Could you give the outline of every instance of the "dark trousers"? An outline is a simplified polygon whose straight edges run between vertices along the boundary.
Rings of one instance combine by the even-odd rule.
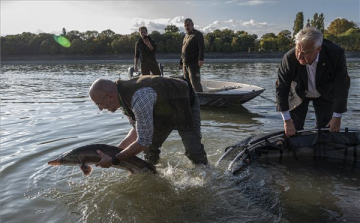
[[[186,63],[188,64],[183,64],[183,70],[184,76],[191,84],[197,93],[198,92],[203,92],[200,76],[200,68],[198,64],[199,63]]]
[[[185,148],[185,154],[193,163],[198,164],[207,164],[208,162],[206,153],[204,149],[204,145],[201,142],[201,137],[202,139],[200,127],[201,123],[200,114],[200,110],[198,97],[196,93],[194,93],[194,103],[191,108],[192,113],[192,117],[194,121],[194,125],[193,128],[184,130],[178,130],[179,135],[182,139],[182,142]],[[159,149],[172,131],[172,129],[168,129],[160,130],[155,129],[154,131],[152,143],[150,146],[148,151],[144,151],[145,157],[146,160],[154,164],[156,164],[159,158],[160,150]]]
[[[159,67],[157,63],[158,62],[144,62],[146,63],[141,63],[141,74],[144,75],[150,75],[150,71],[153,75],[161,75],[161,72]]]
[[[323,128],[328,124],[332,117],[333,112],[332,109],[332,103],[321,96],[317,98],[305,98],[301,104],[290,112],[290,114],[296,129],[301,131],[304,127],[306,116],[308,110],[309,102],[312,101],[315,112],[316,120],[316,128]]]

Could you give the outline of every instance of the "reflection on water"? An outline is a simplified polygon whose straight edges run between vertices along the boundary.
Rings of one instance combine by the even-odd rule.
[[[255,162],[237,176],[228,175],[223,166],[217,167],[213,165],[224,152],[224,148],[252,135],[282,129],[281,117],[275,110],[275,91],[274,86],[278,65],[278,61],[207,63],[202,69],[202,78],[240,82],[261,86],[266,89],[262,95],[242,105],[226,108],[211,108],[201,109],[203,142],[209,157],[210,167],[194,167],[184,155],[184,150],[177,132],[173,132],[163,146],[160,163],[156,166],[159,172],[156,176],[149,174],[128,176],[123,170],[95,168],[90,177],[85,177],[78,167],[50,167],[46,163],[59,154],[82,145],[94,143],[117,144],[129,131],[128,121],[120,112],[112,113],[99,111],[88,98],[87,93],[90,84],[99,77],[111,79],[127,79],[127,69],[132,63],[42,63],[3,64],[0,84],[1,98],[1,187],[0,192],[1,212],[1,222],[315,222],[333,221],[360,222],[360,178],[358,172],[349,172],[332,163],[296,162],[292,159],[282,165],[276,162]],[[343,126],[358,126],[360,106],[359,93],[360,87],[359,64],[357,60],[348,64],[349,73],[352,79],[349,100],[348,112],[344,116],[342,122]],[[181,74],[175,62],[164,61],[165,75]],[[305,127],[310,128],[314,126],[314,113],[311,107]]]

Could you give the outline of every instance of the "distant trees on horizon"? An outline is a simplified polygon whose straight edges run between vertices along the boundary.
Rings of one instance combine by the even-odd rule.
[[[66,54],[85,54],[89,55],[112,54],[124,54],[133,53],[135,43],[140,37],[137,31],[126,35],[117,34],[109,29],[101,32],[95,31],[91,31],[81,32],[74,30],[67,32],[63,31],[64,35],[71,43],[71,47],[65,48],[56,43],[53,38],[54,34],[46,33],[35,34],[27,32],[20,34],[1,37],[1,56],[16,55],[43,55]],[[225,29],[221,30],[217,29],[211,32],[204,34],[206,52],[284,52],[294,47],[294,35],[304,27],[304,21],[303,12],[298,12],[294,21],[293,34],[288,30],[283,30],[277,34],[273,33],[266,33],[260,38],[255,34],[250,34],[245,31],[234,31],[230,29]],[[315,13],[312,20],[307,20],[307,25],[316,27],[323,32],[324,37],[335,42],[348,51],[360,51],[360,29],[355,23],[342,18],[338,18],[331,22],[327,29],[324,28],[324,15]],[[157,31],[152,31],[151,36],[157,43],[157,52],[162,53],[180,53],[182,45],[182,40],[185,34],[181,32],[179,28],[174,25],[168,25],[163,34]]]

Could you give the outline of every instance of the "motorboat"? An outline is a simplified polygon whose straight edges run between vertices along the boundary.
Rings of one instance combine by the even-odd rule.
[[[201,83],[204,92],[197,92],[199,97],[201,107],[226,107],[235,104],[242,104],[249,101],[254,98],[261,94],[265,90],[264,88],[253,85],[235,82],[224,81],[218,80],[202,80]],[[137,77],[142,74],[138,72],[134,72],[134,68],[130,67],[128,70],[128,75],[130,79]],[[161,72],[163,68],[159,64]]]
[[[229,106],[235,104],[242,104],[256,97],[262,93],[266,89],[253,85],[241,83],[224,81],[212,80],[202,80],[201,84],[203,88],[203,92],[197,92],[200,100],[200,107],[224,107]]]

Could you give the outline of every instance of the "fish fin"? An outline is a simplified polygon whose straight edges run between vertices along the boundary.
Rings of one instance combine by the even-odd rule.
[[[80,168],[83,172],[85,176],[86,174],[86,176],[90,174],[92,171],[92,167],[84,163],[80,166]]]

